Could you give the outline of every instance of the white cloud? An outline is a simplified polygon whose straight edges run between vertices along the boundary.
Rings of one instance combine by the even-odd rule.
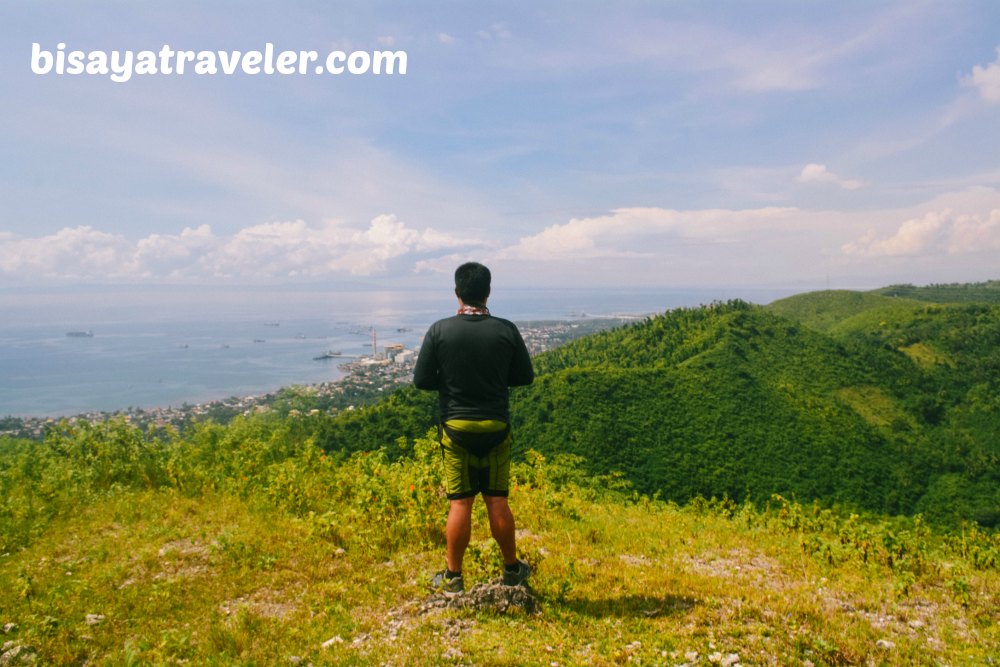
[[[862,181],[854,179],[844,179],[827,169],[826,165],[814,163],[810,163],[803,168],[796,180],[801,183],[830,183],[835,184],[844,189],[853,190],[861,188],[864,184]]]
[[[59,278],[119,277],[131,273],[132,246],[123,236],[97,231],[87,225],[73,228],[65,228],[51,235],[30,239],[22,239],[9,235],[0,240],[0,272],[19,277]]]
[[[134,255],[129,271],[145,277],[161,276],[170,277],[180,277],[185,269],[197,263],[198,259],[219,244],[219,240],[213,234],[209,225],[202,225],[195,229],[185,228],[180,235],[167,235],[153,234],[136,242]]]
[[[1000,48],[997,48],[997,59],[992,63],[985,67],[978,65],[974,66],[972,72],[962,79],[964,84],[977,87],[981,97],[988,102],[995,103],[1000,101]]]
[[[455,42],[455,38],[447,33],[441,32],[437,36],[439,42],[443,44],[451,44]]]
[[[422,233],[410,228],[393,215],[380,215],[371,221],[367,229],[352,229],[331,221],[318,228],[309,227],[304,221],[272,222],[243,229],[221,247],[217,252],[202,259],[209,266],[212,274],[222,276],[268,276],[312,277],[335,273],[365,276],[385,272],[390,261],[411,254],[430,252],[477,244],[471,240],[461,239],[427,228]]]
[[[574,218],[511,237],[509,231],[495,228],[478,239],[457,236],[438,228],[414,228],[393,215],[379,215],[362,226],[334,220],[312,225],[304,220],[272,221],[244,227],[234,234],[218,234],[206,224],[173,234],[152,234],[137,240],[80,225],[47,236],[25,237],[0,231],[0,278],[3,282],[58,281],[144,281],[201,282],[240,280],[251,283],[347,276],[379,276],[410,281],[448,273],[465,260],[483,261],[520,286],[561,285],[646,285],[779,284],[832,274],[870,281],[871,285],[919,280],[917,274],[931,281],[995,277],[1000,241],[1000,190],[982,187],[949,193],[909,209],[827,211],[781,208],[675,210],[649,207],[618,208],[602,215]]]
[[[953,255],[1000,250],[1000,209],[995,209],[985,214],[956,214],[950,209],[927,212],[924,216],[907,220],[901,224],[895,232],[884,238],[880,238],[875,230],[870,230],[858,240],[845,244],[842,248],[844,254],[871,257],[913,256],[928,255]]]
[[[420,260],[415,263],[414,269],[415,273],[450,274],[457,266],[468,261],[484,261],[483,257],[476,258],[463,254],[454,253],[425,260]]]
[[[1000,191],[989,188],[976,188],[944,195],[908,209],[825,211],[772,207],[739,210],[729,209],[674,210],[655,208],[621,208],[601,216],[571,219],[526,236],[483,259],[514,275],[530,275],[534,281],[579,285],[642,285],[783,284],[836,277],[874,286],[891,282],[977,280],[995,276],[1000,245]],[[444,268],[428,262],[420,267],[429,271]]]
[[[393,215],[380,215],[365,228],[352,228],[331,221],[314,228],[302,220],[269,222],[247,227],[228,237],[216,236],[208,225],[185,229],[178,235],[153,234],[134,242],[122,236],[98,231],[88,227],[66,228],[48,237],[18,238],[11,234],[0,235],[0,274],[13,278],[78,279],[171,279],[316,277],[333,274],[371,275],[385,272],[391,261],[409,256],[415,262],[441,252],[479,245],[475,240],[463,239],[429,228],[419,231],[408,227]]]
[[[517,244],[501,251],[499,257],[505,259],[583,259],[603,257],[653,257],[670,247],[698,243],[732,243],[756,231],[785,227],[791,224],[796,209],[769,207],[760,209],[742,210],[713,209],[682,211],[654,208],[624,208],[614,210],[611,215],[571,220],[567,223],[550,226],[537,234],[521,238]]]
[[[395,37],[390,35],[386,35],[384,36],[380,36],[376,39],[379,45],[385,47],[391,47],[395,45],[396,41]]]

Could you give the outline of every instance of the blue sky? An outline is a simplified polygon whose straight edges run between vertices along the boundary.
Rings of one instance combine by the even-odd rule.
[[[0,147],[0,288],[74,284],[287,284],[390,287],[442,284],[458,262],[478,258],[510,285],[871,287],[894,282],[950,282],[1000,278],[1000,2],[964,0],[880,2],[311,2],[45,2],[14,0],[0,7]],[[119,84],[105,76],[33,74],[30,65],[33,42],[53,52],[61,41],[70,50],[262,50],[267,41],[289,50],[405,50],[409,63],[406,75],[144,75]]]

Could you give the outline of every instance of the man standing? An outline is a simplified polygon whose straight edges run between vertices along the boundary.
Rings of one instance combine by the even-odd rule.
[[[481,494],[487,508],[491,532],[500,547],[505,566],[503,581],[506,585],[521,585],[531,574],[530,566],[516,557],[514,518],[508,503],[511,444],[509,408],[509,387],[528,385],[534,380],[534,373],[526,346],[516,326],[509,321],[491,316],[485,304],[490,294],[491,273],[483,264],[471,262],[459,266],[455,273],[455,292],[459,302],[458,315],[435,322],[425,335],[414,372],[414,384],[421,389],[438,391],[441,422],[441,441],[444,454],[446,492],[450,505],[446,528],[447,552],[447,569],[434,575],[431,585],[448,594],[463,592],[462,563],[471,535],[471,515],[475,496]]]

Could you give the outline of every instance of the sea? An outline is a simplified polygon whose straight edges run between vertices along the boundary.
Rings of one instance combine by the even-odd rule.
[[[136,408],[178,407],[236,396],[260,395],[290,385],[335,381],[344,375],[341,363],[372,352],[373,337],[379,349],[391,342],[417,349],[428,325],[455,312],[454,295],[440,290],[404,290],[297,288],[180,288],[172,286],[160,288],[0,289],[0,416],[53,417]],[[661,313],[669,309],[737,298],[761,304],[792,294],[795,290],[734,288],[700,289],[524,289],[496,290],[489,303],[492,313],[515,321],[559,320]],[[339,357],[317,360],[327,352],[339,353]]]

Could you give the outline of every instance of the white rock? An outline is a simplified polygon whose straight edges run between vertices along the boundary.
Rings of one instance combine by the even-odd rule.
[[[105,620],[105,616],[102,614],[87,614],[85,619],[85,623],[89,626],[93,626],[101,623]]]
[[[876,647],[883,650],[893,650],[895,647],[894,642],[885,639],[881,639],[876,642]]]
[[[343,643],[344,639],[338,635],[331,638],[325,641],[320,646],[325,649],[329,648],[335,644]]]
[[[36,658],[32,648],[27,647],[20,645],[16,645],[12,642],[6,642],[3,647],[3,652],[0,656],[0,665],[23,664],[34,663]]]

